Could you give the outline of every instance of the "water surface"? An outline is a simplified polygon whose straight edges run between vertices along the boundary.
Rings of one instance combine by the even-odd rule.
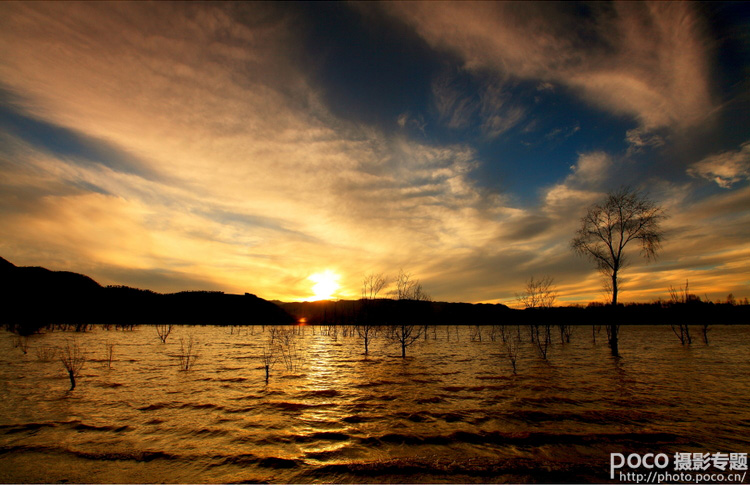
[[[574,327],[571,343],[561,344],[555,329],[547,361],[540,358],[523,327],[517,375],[513,373],[498,331],[484,326],[479,341],[476,327],[435,327],[409,349],[403,360],[398,346],[379,335],[365,357],[362,340],[341,326],[335,332],[303,327],[295,339],[294,370],[277,361],[266,384],[261,354],[270,328],[177,327],[163,344],[152,326],[142,325],[131,331],[54,332],[30,336],[27,355],[15,346],[16,335],[0,332],[0,482],[195,482],[608,482],[609,452],[750,452],[750,410],[750,326],[713,326],[707,346],[699,338],[690,346],[681,345],[668,326],[638,326],[622,328],[619,360],[610,355],[603,330],[592,343],[591,327]],[[38,349],[63,345],[74,340],[89,356],[73,392],[60,361],[41,361]],[[189,372],[179,370],[180,339],[198,341],[199,359]],[[111,369],[105,359],[107,342],[116,344]]]

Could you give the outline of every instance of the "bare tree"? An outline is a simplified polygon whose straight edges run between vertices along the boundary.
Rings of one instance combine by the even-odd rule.
[[[68,373],[71,384],[70,390],[73,390],[76,386],[76,378],[78,376],[86,361],[86,357],[77,342],[69,342],[60,350],[60,360]]]
[[[40,361],[47,362],[54,360],[58,353],[58,349],[54,347],[48,346],[41,346],[36,349],[36,353],[37,357]]]
[[[413,279],[412,275],[401,269],[396,278],[396,286],[395,295],[398,300],[423,301],[431,301],[430,297],[425,293],[419,280]],[[392,325],[390,329],[390,338],[400,343],[402,358],[406,356],[406,348],[415,342],[422,334],[425,330],[425,325],[420,325],[402,323],[397,325]]]
[[[619,356],[618,346],[619,338],[620,325],[614,324],[606,325],[605,324],[605,328],[609,345],[614,356]]]
[[[516,299],[526,308],[549,308],[553,306],[557,298],[557,291],[554,285],[554,278],[550,276],[546,276],[540,279],[535,279],[533,275],[527,283],[523,294],[520,295],[516,294]]]
[[[644,195],[627,188],[623,188],[616,192],[609,193],[605,201],[588,208],[586,215],[582,218],[580,227],[571,243],[572,248],[577,254],[588,257],[606,277],[611,287],[613,305],[617,305],[619,273],[629,262],[624,248],[633,241],[639,241],[641,248],[641,254],[647,259],[654,259],[660,247],[663,234],[660,224],[665,217],[662,209]]]
[[[105,344],[105,360],[109,369],[111,369],[114,353],[115,343],[114,343],[107,341]]]
[[[551,343],[551,325],[531,325],[531,329],[536,346],[542,359],[546,361],[549,347]]]
[[[685,304],[690,303],[700,303],[700,297],[695,294],[691,294],[689,291],[689,280],[686,280],[685,286],[678,289],[676,289],[670,285],[668,290],[670,295],[670,299],[669,303],[673,305]]]
[[[411,295],[411,299],[417,301],[430,301],[432,300],[430,296],[424,292],[422,284],[418,280],[413,288]]]
[[[396,286],[395,293],[396,299],[401,300],[410,299],[409,296],[413,282],[411,279],[411,274],[405,272],[402,268],[398,274],[395,281]]]
[[[421,283],[419,280],[413,279],[411,273],[408,273],[401,269],[396,278],[396,282],[395,297],[400,300],[431,301],[431,298],[424,291]]]
[[[282,361],[288,371],[295,371],[298,365],[299,359],[296,343],[296,335],[293,328],[288,329],[279,329],[275,342]]]
[[[373,311],[373,302],[387,284],[387,279],[382,273],[378,274],[371,273],[364,276],[362,289],[363,309],[361,314],[362,320],[356,326],[356,331],[359,337],[363,339],[366,356],[368,354],[370,341],[377,335],[378,330],[378,326],[374,321],[372,313]]]
[[[369,345],[372,339],[376,337],[378,330],[378,326],[371,323],[365,323],[363,324],[358,324],[356,327],[356,331],[359,337],[363,339],[364,346],[365,350],[365,355],[367,355],[369,351]]]
[[[275,342],[277,333],[275,327],[271,327],[268,339],[264,345],[263,345],[261,357],[264,367],[266,384],[268,383],[270,375],[270,371],[277,359],[276,354],[277,347]]]
[[[166,343],[168,337],[172,330],[173,326],[172,324],[156,324],[154,326],[156,330],[158,336],[162,342],[162,343]]]
[[[689,293],[689,280],[686,280],[685,286],[678,289],[676,289],[670,285],[669,290],[671,305],[681,305],[693,302],[700,302],[700,298],[696,295]],[[692,337],[690,333],[689,325],[680,323],[682,324],[670,324],[673,331],[680,341],[682,345],[688,344],[692,344]],[[707,335],[704,333],[704,339],[707,343]]]
[[[517,361],[518,353],[520,345],[520,337],[511,335],[506,340],[505,338],[503,344],[506,351],[506,355],[511,363],[514,376],[517,372]]]
[[[619,286],[619,273],[629,262],[625,249],[631,242],[636,241],[640,244],[642,256],[649,260],[655,258],[664,235],[659,223],[665,218],[663,210],[647,197],[629,188],[622,188],[615,192],[610,192],[604,202],[590,206],[581,221],[581,226],[571,242],[572,249],[578,254],[590,258],[605,277],[606,285],[611,291],[612,297],[611,302],[613,306],[617,305]],[[619,325],[609,325],[607,331],[610,346],[613,355],[618,355]]]
[[[409,324],[401,324],[399,325],[393,325],[390,334],[391,338],[399,343],[401,348],[401,357],[406,358],[406,349],[421,337],[424,326]]]
[[[387,279],[383,273],[371,273],[365,275],[363,279],[362,294],[362,299],[374,300],[387,284]]]
[[[265,373],[265,382],[268,383],[270,375],[270,371],[273,365],[276,361],[276,358],[274,354],[274,346],[264,345],[261,357],[264,365]]]
[[[595,345],[596,343],[596,337],[597,333],[599,333],[601,329],[601,326],[599,325],[592,325],[592,341]]]
[[[561,324],[557,326],[559,327],[561,343],[570,343],[571,336],[572,332],[572,326],[568,324]]]
[[[508,337],[508,335],[506,331],[506,325],[499,325],[500,329],[500,333],[503,344],[504,343],[507,341]]]
[[[682,345],[688,344],[692,344],[692,337],[689,330],[689,326],[686,324],[671,324],[671,327],[674,333],[680,341]]]
[[[29,340],[28,336],[17,336],[14,341],[14,347],[18,348],[24,353],[22,354],[27,354],[29,346]]]
[[[195,363],[198,357],[198,353],[195,348],[198,342],[194,340],[191,334],[186,343],[183,338],[180,338],[180,352],[178,356],[180,370],[185,371],[189,371]]]

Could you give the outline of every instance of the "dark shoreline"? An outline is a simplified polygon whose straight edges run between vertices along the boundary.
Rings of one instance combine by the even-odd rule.
[[[250,294],[236,295],[219,292],[193,291],[165,294],[122,286],[102,286],[89,277],[77,273],[52,271],[39,267],[18,267],[0,257],[0,290],[5,298],[0,314],[0,324],[17,333],[30,334],[52,325],[63,324],[76,326],[95,324],[127,325],[142,324],[231,325],[317,324],[366,325],[393,325],[405,323],[427,325],[519,325],[560,324],[583,325],[684,324],[742,324],[750,322],[750,306],[707,302],[696,299],[681,303],[663,302],[628,304],[615,307],[592,303],[586,307],[556,307],[519,310],[500,304],[478,304],[384,299],[305,302],[271,302]]]

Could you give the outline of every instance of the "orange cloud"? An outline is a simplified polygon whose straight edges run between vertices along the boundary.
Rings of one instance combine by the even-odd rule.
[[[601,153],[582,154],[567,177],[541,191],[539,206],[518,207],[506,196],[481,189],[471,177],[479,164],[475,150],[462,144],[431,145],[339,120],[330,113],[295,57],[296,34],[284,16],[268,14],[268,4],[242,4],[229,7],[200,4],[3,3],[0,7],[0,81],[19,98],[17,109],[39,121],[131,155],[144,170],[125,170],[106,160],[86,160],[26,144],[10,134],[0,139],[0,250],[11,262],[87,272],[104,283],[136,284],[163,291],[181,290],[180,280],[235,292],[249,291],[266,298],[309,299],[310,275],[328,269],[340,275],[341,297],[359,297],[362,273],[411,271],[436,299],[509,301],[530,275],[554,274],[568,301],[600,297],[596,272],[573,256],[567,246],[581,213],[612,178],[610,157]],[[502,76],[533,78],[578,89],[590,101],[637,118],[645,128],[691,124],[711,110],[703,76],[692,72],[704,56],[700,41],[679,45],[680,35],[670,28],[675,17],[694,27],[690,5],[620,6],[618,15],[604,16],[598,26],[610,26],[623,36],[606,40],[615,53],[590,52],[563,40],[559,26],[529,23],[518,4],[446,5],[442,10],[421,4],[388,5],[415,25],[427,41],[463,55],[468,68],[492,68]],[[676,199],[670,209],[676,214],[687,207],[697,215],[674,219],[674,234],[663,250],[663,277],[653,277],[654,268],[635,264],[627,275],[635,283],[624,298],[650,298],[662,286],[703,277],[712,294],[739,288],[749,272],[744,262],[747,235],[732,239],[738,228],[728,219],[746,214],[733,191],[699,205]],[[475,114],[483,119],[484,136],[495,137],[524,117],[503,104],[502,91],[487,89]],[[643,18],[652,19],[661,37],[644,41],[637,27]],[[662,72],[659,64],[640,57],[646,51],[671,60],[676,71]],[[244,23],[224,8],[254,9],[257,23]],[[446,116],[460,124],[461,102],[447,103]],[[713,253],[716,269],[697,269],[705,260]],[[700,236],[701,227],[713,227],[711,237]],[[676,89],[683,89],[684,100],[677,102]]]

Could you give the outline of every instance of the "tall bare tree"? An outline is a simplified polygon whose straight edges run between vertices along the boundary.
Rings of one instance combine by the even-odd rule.
[[[689,293],[689,281],[686,279],[686,284],[678,290],[671,286],[669,287],[670,301],[670,305],[684,305],[695,302],[700,302],[700,299],[697,295]],[[692,337],[690,333],[689,325],[685,323],[676,324],[672,323],[671,328],[682,344],[692,344]]]
[[[571,247],[577,254],[587,257],[593,262],[606,278],[605,287],[612,292],[611,304],[617,306],[619,286],[619,272],[630,263],[624,248],[635,240],[640,246],[640,254],[648,260],[655,259],[664,235],[659,223],[666,217],[662,208],[643,194],[628,188],[622,188],[615,192],[610,192],[604,201],[589,207],[586,214],[581,220],[581,226],[571,242]],[[606,330],[613,355],[618,355],[618,345],[619,325],[609,325]]]
[[[71,385],[71,392],[76,386],[76,379],[79,375],[86,361],[86,354],[81,349],[77,341],[72,342],[68,341],[64,347],[59,350],[59,357],[61,362],[67,371],[68,373]]]
[[[382,273],[375,274],[375,273],[365,274],[363,279],[362,294],[363,299],[371,300],[376,299],[381,290],[387,285],[387,277]]]
[[[431,297],[424,292],[421,282],[412,277],[411,273],[408,273],[401,269],[398,274],[395,281],[396,285],[395,294],[394,296],[399,300],[431,301]]]
[[[642,256],[648,259],[654,259],[663,239],[663,232],[659,224],[665,217],[663,210],[647,197],[628,188],[623,188],[618,191],[609,193],[604,202],[590,206],[581,221],[581,226],[571,242],[572,249],[578,254],[589,258],[607,278],[607,285],[612,293],[612,304],[617,305],[619,286],[619,273],[629,262],[625,249],[629,243],[636,241],[640,244]]]
[[[431,301],[431,298],[425,293],[419,280],[413,278],[411,274],[401,269],[398,274],[395,281],[396,285],[395,296],[398,300],[421,301]],[[404,318],[413,318],[413,316],[401,316],[402,321],[401,324],[391,326],[389,336],[391,339],[396,341],[400,344],[402,357],[406,357],[406,349],[420,338],[425,330],[424,325],[417,325],[413,323],[405,323]]]
[[[507,338],[503,340],[503,344],[505,348],[506,354],[511,364],[514,376],[517,372],[517,361],[518,353],[520,345],[520,339],[516,334],[515,336],[511,334]]]
[[[549,308],[553,306],[557,298],[557,290],[554,284],[554,278],[550,276],[546,276],[540,279],[535,279],[533,275],[527,283],[523,294],[520,295],[516,294],[516,299],[526,308]]]
[[[424,330],[424,326],[411,324],[400,324],[391,326],[390,338],[399,343],[401,350],[401,357],[406,358],[406,349],[420,338]]]
[[[166,343],[166,341],[173,328],[173,324],[156,324],[154,326],[158,335],[159,339],[164,343]]]
[[[387,280],[384,274],[380,273],[379,274],[372,273],[364,275],[362,290],[362,297],[363,311],[361,315],[361,321],[357,323],[356,330],[359,337],[363,339],[366,356],[369,352],[369,345],[371,341],[376,335],[378,330],[378,326],[375,322],[372,314],[373,308],[372,302],[377,298],[380,291],[386,286]]]

